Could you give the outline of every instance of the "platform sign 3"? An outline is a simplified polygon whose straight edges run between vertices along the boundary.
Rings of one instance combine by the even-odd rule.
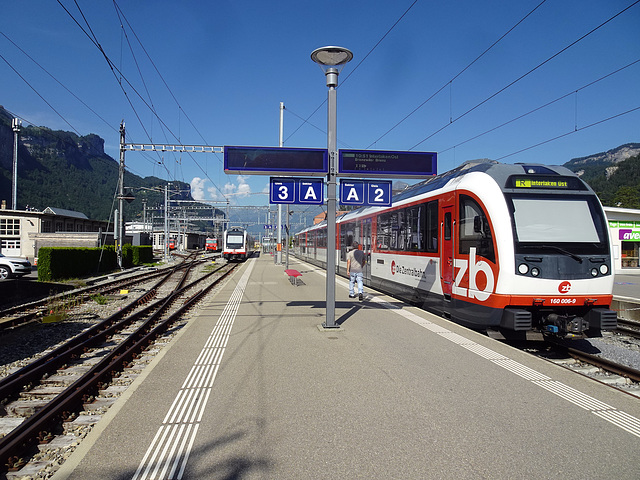
[[[344,205],[365,206],[391,206],[391,198],[392,186],[391,181],[361,180],[349,180],[341,179],[340,184],[340,204]]]
[[[324,191],[323,187],[324,183],[323,179],[308,178],[270,177],[270,204],[300,204],[319,205],[323,204],[324,198]]]

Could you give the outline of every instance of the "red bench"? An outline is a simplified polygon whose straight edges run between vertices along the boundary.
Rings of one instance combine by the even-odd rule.
[[[297,287],[297,278],[302,275],[300,272],[294,269],[288,269],[284,270],[285,274],[289,276],[289,279],[291,283],[296,285]]]

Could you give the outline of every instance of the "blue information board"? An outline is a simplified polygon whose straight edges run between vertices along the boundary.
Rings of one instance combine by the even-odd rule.
[[[391,206],[392,188],[392,182],[381,180],[349,180],[341,179],[340,184],[340,199],[339,203],[343,205],[366,206]]]
[[[270,204],[298,204],[319,205],[323,204],[324,198],[324,183],[323,179],[307,178],[270,177]]]
[[[271,147],[258,147],[224,146],[224,170],[226,174],[256,174],[260,175],[273,174],[323,176],[328,173],[328,154],[326,149]]]
[[[432,176],[437,174],[437,154],[433,152],[389,151],[361,150],[344,150],[340,149],[338,159],[338,176],[355,177],[365,177],[406,178]]]

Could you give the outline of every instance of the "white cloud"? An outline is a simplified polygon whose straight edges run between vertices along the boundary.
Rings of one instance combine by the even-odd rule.
[[[190,184],[192,197],[196,200],[205,200],[206,198],[204,192],[205,187],[208,182],[208,179],[203,179],[199,177],[194,177]],[[209,187],[208,191],[212,190]]]
[[[235,183],[227,182],[220,190],[216,185],[211,185],[209,180],[198,177],[194,177],[191,182],[191,191],[194,199],[203,201],[205,200],[222,201],[229,200],[233,202],[235,199],[248,197],[252,192],[251,187],[247,181],[248,176],[238,175]]]
[[[237,178],[238,184],[237,188],[237,192],[238,196],[243,197],[244,197],[248,196],[251,192],[251,187],[246,181],[248,177],[247,176],[239,175]]]

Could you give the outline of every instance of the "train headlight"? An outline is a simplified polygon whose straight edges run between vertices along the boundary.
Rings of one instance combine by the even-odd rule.
[[[537,267],[533,267],[531,270],[531,275],[534,277],[538,277],[540,275],[540,271]]]
[[[525,275],[528,273],[529,269],[528,265],[524,263],[523,263],[518,266],[518,272],[523,275]]]
[[[598,274],[598,270],[595,268],[593,268],[592,267],[591,272],[592,277],[596,277]]]
[[[607,265],[606,264],[602,264],[599,268],[600,272],[602,275],[606,275],[608,273],[609,269]]]

